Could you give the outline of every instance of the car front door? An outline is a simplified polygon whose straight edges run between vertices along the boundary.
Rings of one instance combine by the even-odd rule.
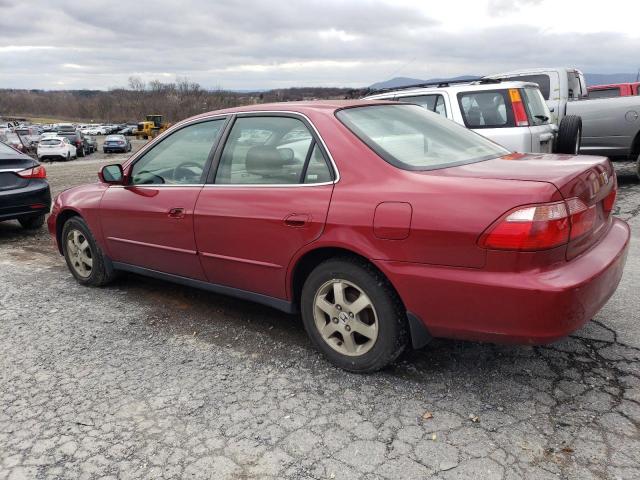
[[[227,135],[224,146],[220,147],[209,180],[198,199],[195,211],[195,238],[207,279],[212,283],[282,299],[286,298],[285,277],[290,260],[298,250],[320,236],[324,228],[336,174],[324,146],[310,124],[303,118],[295,115],[257,114],[244,114],[237,117]]]
[[[166,137],[136,159],[127,169],[125,185],[110,186],[104,194],[100,206],[101,224],[109,256],[113,261],[166,273],[202,280],[204,276],[196,250],[193,227],[194,207],[204,182],[216,142],[223,129],[226,118],[217,118],[187,125]]]

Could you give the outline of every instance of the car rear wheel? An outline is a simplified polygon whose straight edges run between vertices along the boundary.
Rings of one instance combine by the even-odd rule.
[[[302,290],[301,303],[302,317],[305,328],[312,341],[334,365],[349,371],[366,373],[381,369],[397,358],[407,345],[408,339],[406,313],[399,298],[385,277],[372,266],[364,262],[346,257],[326,261],[314,269],[306,280]]]
[[[112,269],[107,267],[103,253],[96,242],[84,220],[78,217],[71,217],[63,226],[61,241],[63,252],[68,268],[79,283],[89,286],[101,286],[106,284],[115,278],[115,274]]]
[[[38,229],[42,227],[45,221],[45,214],[33,216],[26,216],[18,218],[19,223],[24,229],[29,230],[34,230]]]
[[[557,140],[556,141],[555,153],[578,155],[579,153],[581,143],[582,121],[580,116],[574,115],[567,115],[562,120],[559,127]]]
[[[78,157],[84,157],[85,155],[85,153],[84,148],[80,148],[82,149],[78,149],[77,154]]]

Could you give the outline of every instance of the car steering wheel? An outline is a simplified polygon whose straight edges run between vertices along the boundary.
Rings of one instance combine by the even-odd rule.
[[[178,165],[174,168],[172,177],[174,181],[182,180],[186,180],[192,178],[197,175],[188,167],[195,167],[200,170],[201,173],[198,175],[198,179],[202,175],[203,168],[201,165],[195,162],[191,161],[187,161]]]

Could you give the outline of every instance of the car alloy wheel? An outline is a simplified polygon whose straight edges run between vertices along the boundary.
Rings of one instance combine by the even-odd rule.
[[[314,300],[314,322],[322,338],[329,346],[340,354],[353,357],[363,355],[373,348],[378,337],[378,317],[374,306],[368,295],[354,283],[341,279],[333,279],[326,282],[317,290]]]
[[[93,266],[93,256],[90,244],[88,240],[80,230],[72,229],[67,233],[66,241],[67,243],[67,251],[71,266],[78,275],[83,278],[88,278],[91,274]]]

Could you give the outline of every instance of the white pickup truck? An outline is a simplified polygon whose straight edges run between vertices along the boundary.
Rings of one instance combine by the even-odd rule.
[[[551,119],[551,114],[537,85],[530,82],[490,80],[468,82],[443,82],[436,84],[425,84],[381,91],[365,98],[371,100],[392,100],[416,104],[467,127],[512,151],[527,153],[561,153],[578,154],[580,138],[580,118],[567,117],[560,129]]]
[[[504,81],[523,81],[537,83],[551,113],[553,122],[557,124],[567,115],[579,116],[582,120],[582,139],[580,153],[607,156],[614,160],[633,160],[637,162],[638,168],[637,172],[640,178],[640,96],[590,99],[583,73],[576,68],[541,68],[517,70],[488,76],[487,79],[500,79]]]

